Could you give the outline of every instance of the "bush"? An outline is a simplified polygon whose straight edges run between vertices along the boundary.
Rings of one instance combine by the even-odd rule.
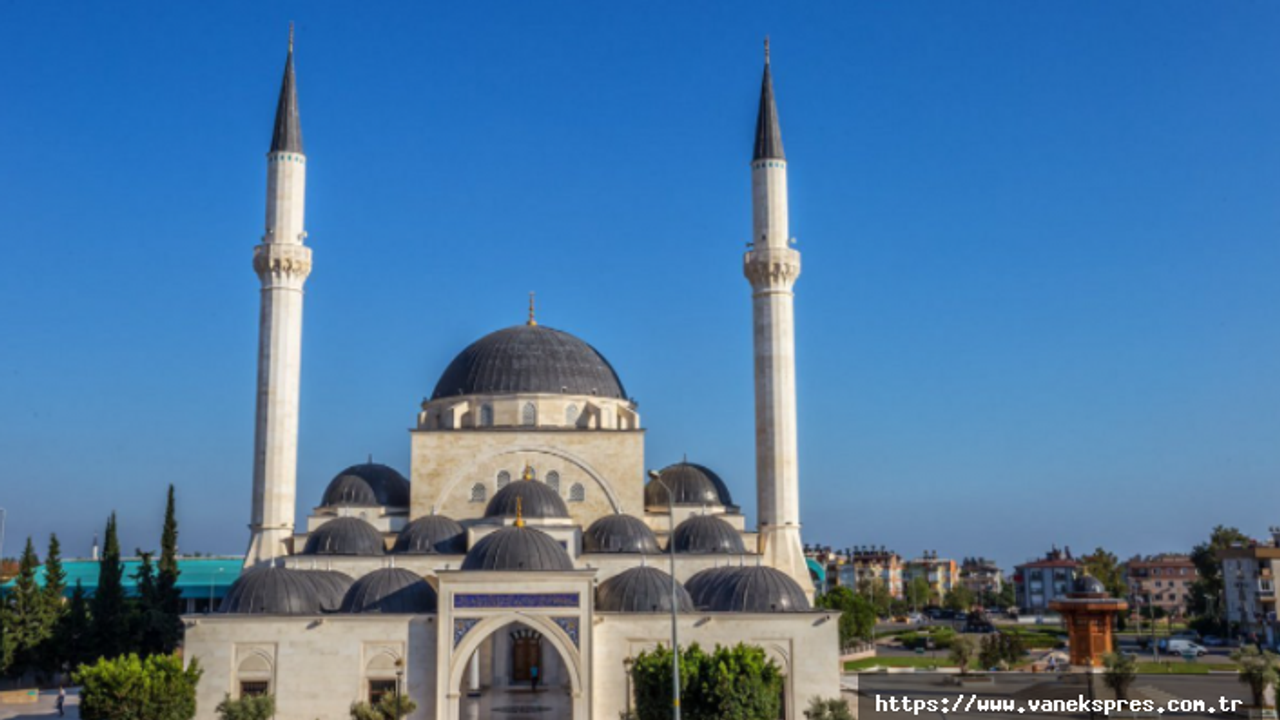
[[[683,648],[680,657],[681,706],[682,717],[688,720],[752,720],[780,717],[783,677],[777,665],[766,657],[762,648],[740,644],[731,648],[717,647],[713,653],[706,653],[696,643]],[[640,720],[668,720],[673,703],[671,683],[673,652],[660,645],[655,651],[640,653],[631,669],[636,698],[636,717]]]
[[[194,659],[185,670],[179,657],[171,655],[154,655],[142,660],[135,653],[109,660],[100,658],[96,664],[81,666],[73,675],[73,682],[82,687],[80,695],[80,716],[86,720],[192,720],[196,710],[196,686],[202,673]]]
[[[408,695],[385,694],[376,705],[363,702],[357,702],[352,704],[349,711],[352,720],[400,720],[415,711],[418,705]]]
[[[809,708],[803,712],[806,720],[855,720],[847,703],[843,698],[827,698],[829,699],[817,698],[811,699]]]
[[[944,627],[935,629],[931,632],[922,633],[910,632],[900,635],[899,639],[905,649],[928,649],[928,640],[933,639],[933,649],[948,650],[958,634],[952,629]]]
[[[975,644],[972,639],[965,637],[958,637],[953,639],[950,645],[949,657],[952,662],[959,666],[961,675],[968,674],[969,664],[975,653]]]
[[[1270,652],[1260,651],[1254,647],[1246,646],[1233,653],[1231,657],[1239,665],[1238,678],[1241,683],[1249,686],[1254,708],[1264,708],[1266,690],[1277,683],[1278,678],[1276,663],[1276,656]]]
[[[245,696],[239,699],[233,699],[227,694],[215,709],[221,720],[270,720],[275,712],[275,706],[274,697],[269,695],[255,696]]]
[[[1137,678],[1137,664],[1135,659],[1128,655],[1117,653],[1108,653],[1104,658],[1105,671],[1104,676],[1104,682],[1107,687],[1113,690],[1118,699],[1128,699],[1128,689]]]

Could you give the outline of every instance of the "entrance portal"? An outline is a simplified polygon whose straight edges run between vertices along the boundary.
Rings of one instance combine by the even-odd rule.
[[[536,629],[518,620],[492,627],[492,632],[476,644],[467,646],[468,657],[458,690],[458,717],[464,720],[485,720],[508,717],[524,720],[570,720],[575,717],[576,666],[562,654],[563,638],[547,636],[552,629]],[[535,693],[534,688],[535,667],[537,680]]]
[[[511,633],[512,680],[516,683],[522,683],[531,682],[534,677],[534,669],[537,668],[539,674],[543,674],[541,659],[541,635],[535,631],[522,627]],[[539,677],[540,682],[546,679]]]

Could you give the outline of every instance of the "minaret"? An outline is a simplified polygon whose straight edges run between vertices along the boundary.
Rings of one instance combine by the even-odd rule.
[[[766,564],[790,574],[804,589],[812,588],[800,538],[793,295],[792,288],[801,270],[799,253],[791,247],[788,224],[787,171],[771,77],[768,39],[752,161],[753,236],[750,250],[744,255],[744,274],[752,286],[756,428],[756,452],[759,549]]]
[[[311,251],[303,244],[307,234],[303,229],[306,165],[299,119],[293,61],[293,30],[291,24],[289,46],[270,150],[267,155],[268,171],[265,236],[254,250],[253,267],[262,284],[259,340],[251,540],[244,564],[250,566],[287,554],[286,540],[293,534],[296,498],[296,478],[303,287],[311,269]]]

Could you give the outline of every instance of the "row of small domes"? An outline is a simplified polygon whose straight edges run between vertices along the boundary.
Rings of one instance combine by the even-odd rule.
[[[341,517],[329,520],[310,534],[300,554],[309,555],[377,556],[386,553],[382,532],[361,518]],[[598,519],[583,532],[583,552],[591,553],[659,554],[662,550],[654,532],[639,518],[622,514],[615,514]],[[441,515],[428,515],[410,522],[398,535],[390,553],[395,554],[467,554],[465,529],[455,520]],[[698,515],[686,519],[676,527],[673,540],[676,552],[691,554],[746,554],[746,549],[740,533],[723,519],[712,515]]]
[[[264,566],[245,571],[233,584],[217,612],[233,614],[310,615],[335,612],[352,613],[414,614],[433,613],[437,610],[437,593],[427,581],[409,570],[394,568],[377,569],[356,580],[336,571],[302,570]],[[700,610],[719,612],[797,612],[811,609],[800,585],[784,573],[769,567],[726,567],[707,569],[693,575],[685,585],[671,582],[671,575],[650,566],[633,567],[602,582],[596,590],[596,609],[605,612],[671,612],[673,588],[680,612]]]
[[[323,507],[408,507],[410,503],[410,483],[397,470],[385,465],[371,462],[346,468],[335,477],[326,488],[322,501]],[[644,488],[645,507],[667,507],[669,487],[677,505],[715,505],[733,507],[731,495],[725,482],[711,469],[694,463],[682,462],[664,468],[659,474],[659,482],[651,482]],[[548,490],[542,499],[547,505],[540,510],[548,517],[568,517],[568,510],[558,493],[542,483],[534,483]],[[515,513],[513,509],[496,502],[501,494],[500,490],[486,508],[486,517]],[[531,508],[525,507],[525,513],[530,516]]]

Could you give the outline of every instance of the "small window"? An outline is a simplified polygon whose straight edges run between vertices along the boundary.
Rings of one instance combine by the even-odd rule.
[[[475,503],[481,503],[486,501],[486,487],[481,483],[475,483],[471,489],[470,502]]]
[[[390,696],[394,697],[397,690],[397,681],[394,679],[370,679],[368,682],[369,687],[368,700],[369,703],[376,706],[384,697]]]
[[[560,490],[560,477],[558,471],[549,471],[546,476],[546,484],[558,493]]]
[[[492,427],[494,423],[493,409],[491,405],[486,404],[481,406],[480,413],[480,425],[483,427]]]
[[[242,681],[240,684],[240,697],[258,697],[268,695],[270,690],[270,683],[266,681]]]
[[[496,486],[499,491],[510,483],[511,479],[510,473],[504,470],[499,472],[496,479]]]
[[[585,499],[585,487],[580,483],[574,483],[570,488],[568,501],[573,502],[583,502]]]
[[[570,426],[576,426],[578,421],[579,413],[578,407],[571,403],[566,409],[565,425]]]
[[[535,426],[537,423],[537,410],[535,405],[531,402],[527,402],[523,407],[522,412],[522,425],[527,426]]]

